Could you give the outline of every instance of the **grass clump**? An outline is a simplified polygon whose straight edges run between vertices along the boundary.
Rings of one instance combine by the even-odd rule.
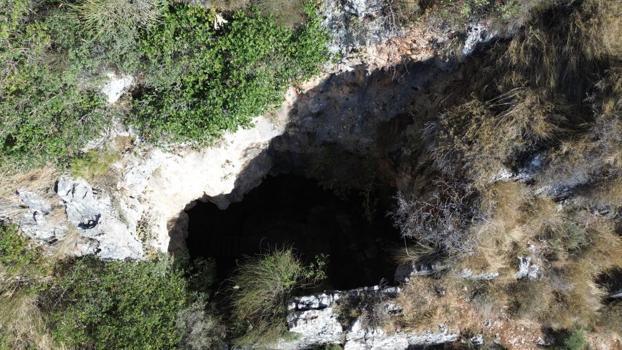
[[[228,25],[218,31],[212,27],[215,12],[196,6],[181,5],[170,8],[163,16],[162,24],[150,32],[142,42],[141,49],[145,55],[151,75],[143,89],[135,98],[133,113],[137,118],[128,121],[137,124],[148,139],[158,140],[164,135],[173,140],[194,141],[208,141],[220,135],[223,131],[236,129],[239,125],[248,125],[253,117],[282,102],[284,92],[288,85],[317,73],[320,65],[325,60],[327,36],[321,26],[321,21],[312,5],[306,7],[307,21],[300,27],[294,30],[278,25],[273,18],[260,16],[255,10],[250,13],[236,12]]]
[[[237,339],[235,343],[248,345],[269,343],[284,335],[287,330],[285,319],[287,311],[287,301],[294,289],[317,282],[325,277],[324,268],[324,259],[318,258],[314,264],[306,266],[296,257],[291,249],[280,249],[250,260],[239,266],[232,280],[235,287],[232,297],[232,316],[240,325],[242,335]]]
[[[49,309],[50,326],[57,341],[73,347],[89,347],[119,349],[170,349],[175,347],[181,339],[181,332],[176,328],[177,316],[185,307],[187,294],[185,281],[180,271],[175,269],[165,260],[150,262],[103,262],[94,258],[87,257],[76,261],[60,275],[43,297],[44,303]]]
[[[84,0],[74,5],[73,10],[79,21],[79,27],[83,32],[85,43],[91,53],[102,56],[102,59],[128,69],[137,68],[140,53],[135,48],[138,44],[141,30],[145,30],[155,23],[160,15],[161,8],[167,2],[163,0]]]
[[[90,181],[106,175],[110,170],[111,165],[119,159],[119,153],[109,150],[90,150],[82,156],[71,161],[70,169],[73,176],[80,177]]]

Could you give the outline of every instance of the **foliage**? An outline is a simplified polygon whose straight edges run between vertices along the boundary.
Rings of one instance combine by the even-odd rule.
[[[20,275],[26,273],[32,273],[41,269],[36,265],[42,265],[41,260],[41,252],[30,243],[28,239],[21,234],[15,225],[10,225],[0,224],[0,265],[2,269],[1,273],[10,276]]]
[[[82,144],[98,130],[103,114],[101,110],[103,99],[93,90],[81,82],[80,71],[63,66],[68,54],[60,48],[68,33],[74,32],[72,20],[59,21],[59,16],[53,15],[59,11],[50,10],[50,15],[42,19],[23,23],[15,29],[7,45],[0,48],[0,63],[3,67],[0,77],[0,123],[3,127],[0,131],[0,160],[26,164],[39,164],[46,160],[61,160],[77,151]]]
[[[221,321],[205,302],[201,301],[196,301],[180,312],[177,322],[177,328],[182,331],[182,336],[179,347],[180,349],[189,350],[202,350],[223,349],[227,348],[224,341],[226,334],[226,329]]]
[[[253,117],[282,102],[284,91],[288,85],[317,72],[325,57],[326,33],[321,29],[320,20],[313,7],[307,7],[308,19],[302,27],[293,30],[277,25],[273,18],[260,16],[255,10],[249,14],[237,12],[231,20],[231,24],[220,30],[213,29],[214,13],[201,7],[181,5],[169,9],[163,16],[162,24],[148,33],[141,46],[148,64],[150,76],[144,89],[136,98],[133,110],[137,120],[130,120],[138,125],[148,139],[157,140],[166,135],[175,140],[188,140],[209,141],[226,130],[233,130],[242,125],[248,125]]]
[[[161,7],[167,2],[163,0],[83,0],[72,7],[79,20],[79,26],[83,31],[87,47],[94,53],[103,55],[106,61],[116,64],[127,69],[135,68],[138,64],[139,53],[136,49],[141,30],[149,28],[159,18]]]
[[[20,25],[24,18],[30,8],[30,0],[5,0],[1,3],[0,14],[0,43],[5,43],[4,41],[8,39]]]
[[[112,164],[119,159],[119,153],[109,150],[91,150],[80,157],[72,160],[70,165],[72,176],[81,177],[87,180],[92,180],[105,175],[108,173]]]
[[[178,314],[183,310],[187,302],[186,285],[181,271],[172,267],[167,260],[134,262],[123,262],[119,261],[103,262],[94,258],[86,257],[76,261],[63,271],[42,299],[50,314],[50,325],[56,340],[73,347],[89,347],[117,349],[170,349],[175,347],[181,338],[180,330],[176,326]]]
[[[518,15],[522,6],[528,5],[528,1],[510,0],[496,1],[498,0],[434,0],[430,1],[419,1],[422,7],[432,10],[434,14],[451,25],[459,27],[464,27],[468,22],[474,18],[488,17],[505,21],[512,19]]]
[[[40,250],[32,245],[19,231],[16,226],[0,224],[0,349],[12,349],[16,350],[29,349],[49,349],[53,346],[51,337],[47,331],[43,317],[36,305],[36,294],[44,288],[46,275],[49,271],[49,264],[44,260]]]
[[[311,284],[325,278],[323,257],[318,258],[314,264],[307,266],[303,265],[299,259],[295,257],[291,249],[280,249],[250,260],[239,266],[231,280],[235,287],[232,297],[232,312],[234,319],[242,324],[242,336],[237,339],[238,344],[260,344],[275,340],[286,332],[285,321],[287,300],[293,290],[306,284]]]
[[[587,347],[587,341],[585,337],[585,333],[581,328],[576,328],[567,334],[561,342],[561,349],[568,350],[585,350]]]

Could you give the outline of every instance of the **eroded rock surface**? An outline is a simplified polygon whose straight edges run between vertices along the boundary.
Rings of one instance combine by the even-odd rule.
[[[412,347],[447,343],[456,341],[459,337],[458,333],[449,330],[442,326],[438,328],[423,332],[404,332],[400,331],[391,333],[374,324],[374,317],[385,318],[393,317],[400,314],[401,310],[393,301],[401,290],[396,287],[384,288],[375,286],[345,291],[336,291],[295,298],[290,302],[288,319],[289,331],[298,334],[294,341],[283,341],[277,344],[274,348],[287,350],[302,349],[325,344],[342,344],[344,349],[353,350],[390,350],[408,349]],[[361,315],[353,320],[348,318],[347,313]],[[375,315],[370,315],[370,310],[374,310]]]

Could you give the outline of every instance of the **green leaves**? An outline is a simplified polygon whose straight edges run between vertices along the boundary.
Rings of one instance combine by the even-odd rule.
[[[52,304],[50,316],[53,333],[57,341],[76,347],[93,346],[104,349],[174,349],[182,336],[176,325],[178,315],[187,305],[187,295],[186,283],[180,270],[174,269],[167,260],[135,262],[103,262],[93,258],[84,258],[79,260],[55,282],[54,286],[48,291],[48,298],[57,300]]]
[[[181,5],[170,9],[161,25],[148,33],[141,46],[147,61],[148,76],[145,90],[135,99],[133,115],[138,117],[127,121],[138,125],[146,137],[152,140],[158,140],[164,136],[167,140],[180,141],[209,141],[219,136],[222,132],[246,125],[255,117],[282,102],[285,89],[291,84],[317,72],[320,64],[326,59],[326,35],[321,28],[314,8],[309,7],[309,22],[295,31],[277,24],[273,18],[261,16],[256,10],[249,13],[237,12],[224,28],[217,30],[212,27],[215,13],[200,7]]]

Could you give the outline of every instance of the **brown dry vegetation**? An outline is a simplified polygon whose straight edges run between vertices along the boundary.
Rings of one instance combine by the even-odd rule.
[[[462,253],[451,270],[434,279],[418,278],[411,280],[401,301],[405,307],[404,325],[417,328],[419,324],[444,323],[465,330],[481,327],[484,319],[495,319],[506,325],[510,323],[563,330],[581,327],[588,332],[611,331],[620,335],[620,304],[607,301],[608,290],[595,281],[603,272],[622,267],[622,238],[619,233],[619,217],[622,204],[622,40],[622,3],[615,1],[588,0],[581,2],[554,2],[551,7],[541,9],[519,34],[507,43],[498,43],[483,57],[474,57],[463,67],[462,76],[436,107],[441,113],[430,118],[423,139],[429,140],[429,158],[416,160],[426,168],[432,163],[436,172],[428,169],[422,174],[464,180],[455,184],[460,188],[474,188],[476,197],[468,204],[476,206],[477,217],[464,216],[458,237],[468,245],[454,248]],[[520,256],[529,256],[540,269],[538,280],[517,279],[515,274]],[[421,215],[417,201],[436,191],[429,180],[413,200],[405,202],[400,209],[415,218]],[[493,281],[455,283],[456,276],[467,269],[477,273],[497,272],[500,276]],[[534,178],[507,178],[527,165],[536,153],[543,158]],[[460,211],[454,211],[453,219],[459,221]],[[465,312],[465,303],[477,312]],[[415,185],[423,180],[414,178]]]

